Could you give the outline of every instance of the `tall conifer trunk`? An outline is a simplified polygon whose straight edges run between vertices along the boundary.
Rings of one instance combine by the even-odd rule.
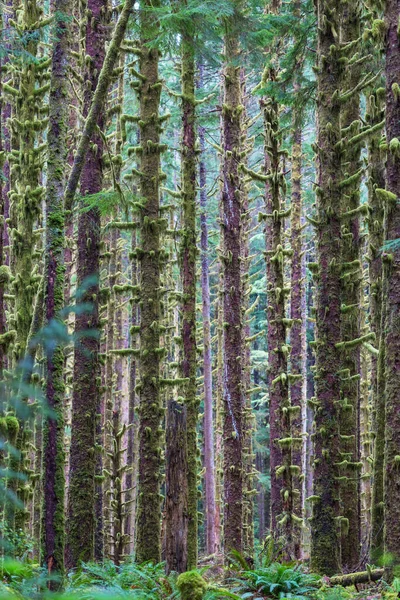
[[[95,516],[96,424],[100,412],[99,317],[100,218],[100,210],[95,207],[80,212],[78,224],[77,288],[86,287],[80,301],[92,303],[91,310],[77,313],[75,323],[75,334],[85,336],[75,348],[72,411],[68,514],[67,546],[66,559],[68,568],[77,567],[81,561],[93,560],[94,554]],[[87,9],[89,13],[86,29],[86,61],[84,93],[84,116],[87,116],[105,57],[106,25],[109,11],[107,0],[88,0]],[[81,192],[82,196],[99,193],[102,189],[103,181],[102,157],[103,153],[103,139],[97,131],[92,138],[92,143],[87,153],[81,176]],[[100,116],[97,123],[100,131],[104,125],[104,117]]]
[[[268,323],[267,334],[268,356],[268,370],[270,441],[271,509],[271,531],[275,539],[283,538],[285,556],[289,559],[294,558],[294,546],[293,529],[297,524],[293,515],[292,450],[302,445],[302,437],[291,437],[288,365],[286,298],[291,289],[285,288],[284,274],[285,258],[288,253],[284,247],[284,220],[286,216],[283,190],[285,186],[282,161],[281,140],[282,135],[279,120],[279,106],[276,98],[272,96],[261,101],[263,113],[265,134],[264,164],[266,182],[265,193],[265,213],[260,213],[260,218],[265,220],[266,261],[267,283],[267,311]],[[275,67],[267,66],[263,73],[262,84],[275,83],[277,75]]]
[[[342,325],[341,341],[345,343],[342,352],[340,423],[340,456],[343,466],[340,467],[340,494],[342,522],[341,551],[342,564],[348,569],[355,569],[359,563],[360,557],[360,474],[361,469],[359,443],[360,361],[360,344],[350,344],[360,337],[361,268],[360,261],[361,240],[360,233],[360,209],[361,145],[347,141],[358,133],[360,126],[360,93],[354,93],[343,104],[341,115],[341,128],[347,139],[344,143],[343,172],[345,178],[353,177],[354,181],[345,187],[342,196],[342,258],[343,262],[342,279]],[[356,43],[360,35],[360,16],[361,6],[357,0],[346,4],[343,9],[341,25],[341,44]],[[347,67],[345,80],[346,90],[353,90],[360,81],[360,67]],[[346,214],[352,215],[345,218]]]
[[[386,37],[386,141],[388,149],[386,168],[386,192],[381,192],[387,203],[387,239],[384,258],[388,261],[386,318],[385,329],[386,387],[386,422],[385,445],[384,488],[385,521],[384,528],[384,550],[393,555],[396,562],[400,560],[400,521],[398,517],[398,509],[400,498],[399,452],[400,444],[400,270],[400,247],[399,243],[400,233],[400,43],[399,28],[400,0],[387,0],[385,11]]]
[[[138,371],[136,355],[132,355],[130,359],[129,370],[128,393],[128,422],[129,428],[127,434],[127,453],[126,457],[128,468],[126,475],[126,486],[125,501],[127,506],[124,532],[126,541],[125,550],[125,554],[131,554],[134,547],[134,535],[137,492],[135,486],[137,475],[137,456],[138,418],[137,409],[138,401],[136,387]],[[137,303],[132,303],[131,324],[130,347],[137,351],[137,332],[139,319]],[[138,285],[138,271],[137,258],[132,258],[130,273],[131,277],[131,283],[134,287]],[[137,244],[135,231],[132,232],[131,246],[132,252],[135,252]]]
[[[10,235],[11,247],[10,264],[13,276],[12,288],[14,313],[9,320],[9,328],[16,331],[13,349],[14,366],[18,365],[19,361],[25,358],[30,362],[28,343],[39,282],[41,278],[33,258],[39,237],[35,227],[40,219],[44,189],[40,184],[44,158],[44,147],[40,136],[46,128],[47,120],[42,117],[43,99],[49,88],[46,59],[38,56],[39,32],[42,20],[42,10],[36,1],[29,2],[16,2],[13,6],[18,23],[16,27],[17,35],[24,37],[24,51],[29,58],[25,60],[22,52],[15,61],[12,78],[9,84],[3,84],[3,93],[9,94],[13,101],[13,114],[10,120],[12,141],[9,155],[10,169]],[[27,506],[32,488],[30,484],[29,444],[33,439],[30,421],[21,421],[16,444],[17,448],[20,452],[19,465],[15,456],[10,458],[10,466],[13,471],[17,470],[28,479],[22,484],[20,480],[10,479],[9,486],[18,496],[25,508],[17,507],[11,502],[8,506],[8,522],[11,527],[24,530],[28,521],[29,513]],[[23,373],[26,383],[30,379],[31,371],[29,366]]]
[[[6,363],[7,346],[4,335],[6,331],[6,315],[5,311],[6,305],[4,297],[5,289],[9,279],[9,272],[6,266],[4,248],[6,236],[6,217],[5,213],[6,203],[6,190],[2,177],[6,178],[4,166],[6,162],[3,140],[4,120],[4,103],[3,98],[2,83],[4,75],[4,69],[3,60],[0,60],[0,170],[1,168],[0,177],[0,382],[3,378],[3,373]],[[0,27],[3,28],[3,18],[0,14]]]
[[[224,455],[224,545],[226,556],[232,549],[241,552],[243,548],[243,480],[244,476],[243,449],[243,414],[244,404],[242,384],[243,371],[241,361],[243,337],[241,266],[241,248],[242,182],[243,178],[239,171],[242,147],[241,130],[243,106],[241,96],[240,66],[238,62],[240,50],[237,22],[240,16],[241,3],[237,1],[234,5],[235,14],[225,21],[225,49],[224,94],[222,111],[223,141],[222,175],[223,181],[222,200],[223,280],[224,371],[223,377],[224,419],[223,433]]]
[[[206,497],[205,501],[206,509],[206,542],[207,554],[213,554],[217,551],[216,542],[216,502],[215,495],[216,491],[215,472],[214,443],[213,402],[212,364],[211,349],[211,314],[208,243],[207,204],[207,186],[205,153],[205,132],[203,127],[199,126],[198,131],[199,135],[200,149],[202,153],[199,166],[200,201],[201,255],[201,284],[202,302],[203,338],[204,408],[204,452]],[[203,64],[199,65],[199,87],[202,87],[203,69]]]
[[[384,327],[385,309],[384,285],[386,281],[387,264],[382,259],[382,248],[385,238],[385,201],[377,190],[385,188],[385,166],[381,156],[380,143],[383,130],[379,130],[377,134],[370,137],[368,145],[368,194],[369,216],[368,221],[369,273],[370,284],[369,297],[371,327],[376,336],[376,344],[378,348],[378,356],[372,356],[371,362],[372,412],[372,427],[374,432],[373,451],[373,470],[371,512],[371,558],[376,559],[381,556],[384,550],[384,475],[385,431],[385,335]],[[383,103],[378,94],[370,94],[367,105],[367,112],[369,116],[368,124],[373,127],[382,122],[384,116]]]
[[[290,332],[290,369],[292,377],[290,384],[290,400],[292,409],[291,427],[292,437],[301,438],[303,433],[303,421],[305,409],[306,381],[306,321],[305,290],[305,251],[303,239],[301,178],[302,172],[302,130],[301,123],[297,121],[301,115],[297,115],[294,125],[293,138],[292,161],[291,248],[293,254],[292,259],[291,282],[290,317],[292,321]],[[299,491],[294,497],[294,511],[298,517],[302,518],[303,496],[303,484],[300,476],[303,470],[303,453],[305,449],[305,443],[303,439],[303,444],[292,449],[292,465],[294,465],[295,475],[293,479],[293,488]],[[300,558],[301,547],[301,527],[295,532],[294,547],[296,558]]]
[[[184,396],[187,409],[187,430],[188,516],[187,565],[190,570],[197,566],[198,543],[198,502],[197,467],[198,463],[197,452],[197,431],[199,404],[196,382],[196,363],[197,359],[196,342],[196,260],[197,254],[196,231],[196,175],[197,163],[196,159],[195,96],[195,70],[194,39],[191,25],[187,23],[182,33],[182,160],[182,179],[183,229],[181,249],[181,266],[183,297],[182,314],[182,331],[183,351],[182,374],[188,381],[184,387]]]
[[[54,30],[55,38],[52,57],[52,69],[50,85],[48,145],[48,163],[46,197],[46,217],[45,288],[45,319],[50,323],[64,306],[64,221],[63,200],[65,180],[65,162],[67,157],[68,109],[68,56],[70,40],[70,21],[65,19],[65,15],[69,15],[72,7],[70,0],[56,0],[54,8],[56,20]],[[48,407],[55,413],[55,417],[46,417],[43,435],[43,522],[44,558],[49,575],[55,571],[62,574],[64,569],[64,519],[64,490],[65,486],[64,465],[65,460],[64,451],[64,353],[61,347],[47,350],[47,375],[46,396]]]
[[[160,247],[160,233],[161,223],[159,211],[160,203],[159,195],[160,175],[160,124],[159,109],[162,84],[159,78],[158,68],[159,62],[159,49],[148,45],[156,39],[159,32],[159,23],[152,9],[159,6],[159,1],[144,0],[141,6],[141,48],[139,62],[141,80],[139,89],[140,115],[140,169],[139,173],[140,193],[143,200],[140,216],[141,247],[137,249],[137,255],[140,261],[140,372],[141,380],[139,386],[140,391],[139,462],[139,494],[138,501],[136,557],[139,562],[151,560],[159,563],[161,548],[161,499],[160,495],[161,463],[161,420],[163,413],[161,403],[160,386],[160,264],[164,255]]]
[[[170,399],[167,404],[166,449],[166,504],[165,509],[166,519],[165,528],[166,532],[165,539],[165,556],[167,573],[174,571],[183,574],[188,568],[188,544],[190,540],[188,534],[188,528],[189,522],[187,473],[188,469],[187,436],[187,406]]]
[[[340,218],[341,196],[340,188],[341,162],[341,152],[338,144],[341,138],[340,127],[340,103],[338,97],[342,79],[342,68],[339,60],[338,17],[340,9],[338,0],[320,0],[317,4],[318,36],[318,85],[317,108],[318,114],[317,147],[317,217],[316,226],[317,238],[316,317],[317,334],[316,345],[316,386],[314,456],[314,501],[311,525],[311,563],[314,569],[329,576],[340,571],[340,542],[338,534],[339,500],[336,466],[340,459],[338,451],[339,447],[340,354],[337,345],[341,339],[340,283],[341,269],[341,222]]]

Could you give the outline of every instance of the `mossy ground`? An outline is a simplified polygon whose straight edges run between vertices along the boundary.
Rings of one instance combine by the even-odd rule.
[[[293,563],[286,565],[276,563],[253,570],[227,569],[221,560],[197,570],[192,570],[180,575],[172,573],[166,577],[164,562],[154,565],[150,563],[139,565],[128,559],[118,567],[111,561],[106,561],[102,564],[94,563],[83,564],[81,570],[69,574],[65,580],[64,591],[56,594],[49,594],[46,581],[46,573],[36,564],[5,559],[2,565],[2,583],[0,583],[0,599],[15,598],[22,600],[33,598],[40,600],[48,599],[75,600],[86,598],[132,598],[143,600],[215,600],[227,598],[255,600],[281,598],[303,600],[374,600],[381,599],[392,600],[399,597],[400,579],[395,579],[391,586],[383,582],[364,584],[357,587],[330,586],[328,578],[316,576],[309,573],[307,569]],[[284,586],[285,582],[292,584],[294,580],[298,583],[289,592]]]

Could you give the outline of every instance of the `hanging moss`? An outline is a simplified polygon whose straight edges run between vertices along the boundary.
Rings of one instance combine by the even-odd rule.
[[[338,38],[340,6],[337,0],[320,0],[317,5],[318,23],[318,70],[317,74],[318,92],[317,102],[318,126],[316,150],[318,167],[317,182],[320,191],[317,195],[317,264],[326,266],[319,270],[316,282],[316,370],[315,377],[316,391],[314,447],[314,495],[320,500],[313,503],[313,512],[311,520],[311,563],[314,570],[332,575],[340,570],[340,540],[336,518],[339,514],[339,500],[336,462],[339,462],[339,442],[340,352],[336,345],[341,340],[341,303],[340,286],[342,241],[341,220],[342,195],[340,184],[342,177],[341,131],[339,91],[343,83],[344,61],[340,60],[339,37]]]
[[[158,72],[159,54],[158,48],[149,46],[146,42],[153,42],[158,36],[159,24],[152,10],[146,8],[156,8],[159,3],[145,0],[140,16],[141,38],[141,52],[139,58],[140,71],[142,78],[137,89],[140,106],[140,144],[143,150],[140,154],[140,167],[137,171],[143,205],[140,214],[141,251],[136,253],[140,262],[141,314],[140,347],[141,382],[138,389],[140,396],[140,416],[139,437],[140,441],[139,464],[139,493],[138,500],[136,557],[139,562],[151,560],[156,562],[160,561],[161,545],[161,532],[160,528],[161,514],[160,480],[161,456],[161,434],[160,425],[163,414],[161,403],[159,378],[160,374],[160,356],[156,351],[160,346],[160,332],[158,326],[160,319],[160,271],[162,256],[160,251],[159,200],[160,166],[159,111],[161,88]]]

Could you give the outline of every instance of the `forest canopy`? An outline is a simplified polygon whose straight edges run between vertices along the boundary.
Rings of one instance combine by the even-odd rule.
[[[400,0],[204,0],[5,0],[0,3],[0,567],[0,598],[140,598],[195,600],[218,598],[396,598],[400,590],[400,21]]]

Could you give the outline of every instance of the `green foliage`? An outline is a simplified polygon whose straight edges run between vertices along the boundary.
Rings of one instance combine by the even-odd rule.
[[[50,594],[47,590],[48,578],[45,570],[40,569],[38,565],[9,559],[4,559],[2,572],[4,585],[0,587],[0,598],[20,598],[20,600],[37,599],[79,600],[118,599],[153,600],[221,600],[225,598],[240,600],[240,597],[228,590],[209,585],[203,578],[200,571],[196,570],[185,573],[179,576],[175,572],[166,577],[164,563],[155,564],[147,563],[139,565],[129,560],[117,567],[112,561],[106,561],[102,564],[92,563],[83,564],[80,570],[69,575],[65,592],[58,594]]]
[[[23,560],[32,552],[33,548],[34,542],[31,536],[22,530],[16,530],[8,525],[4,520],[0,524],[0,535],[2,547],[5,552],[12,551],[14,557]],[[12,575],[19,573],[23,568],[26,574],[27,565],[16,560],[6,559],[0,567],[0,569],[4,575]]]
[[[234,591],[240,594],[242,599],[251,599],[255,600],[261,596],[265,596],[275,598],[295,598],[299,600],[306,598],[308,594],[317,590],[319,577],[315,575],[307,573],[299,566],[295,566],[276,563],[270,565],[252,570],[248,569],[241,572],[240,577],[233,579],[234,587]]]
[[[352,596],[351,592],[342,587],[338,586],[333,588],[327,588],[323,587],[317,592],[316,597],[319,600],[345,600],[351,598]]]
[[[118,189],[104,190],[95,194],[92,194],[81,197],[82,203],[81,212],[88,212],[95,208],[97,208],[102,216],[108,216],[114,214],[117,209],[120,208],[126,212],[130,206],[132,208],[135,204],[140,202],[140,198],[128,191],[124,191],[120,188]]]

